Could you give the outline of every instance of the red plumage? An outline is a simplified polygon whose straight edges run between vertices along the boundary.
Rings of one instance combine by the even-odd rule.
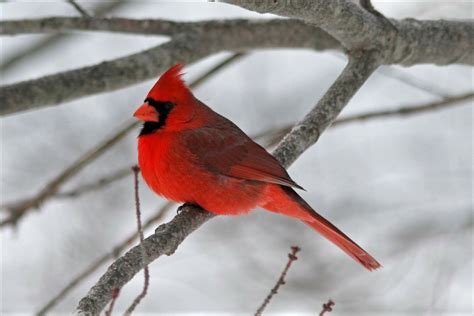
[[[218,214],[233,215],[244,214],[259,206],[268,210],[302,220],[329,240],[369,270],[381,267],[377,261],[337,228],[312,209],[291,187],[302,188],[291,179],[279,162],[262,147],[253,141],[232,122],[213,111],[194,96],[181,79],[182,66],[177,64],[164,73],[150,91],[144,103],[133,115],[145,122],[138,140],[138,148],[139,162],[143,177],[152,190],[170,200],[197,204],[209,211]]]

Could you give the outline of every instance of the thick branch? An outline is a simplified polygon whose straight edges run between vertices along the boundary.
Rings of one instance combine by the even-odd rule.
[[[380,29],[383,25],[377,18],[354,3],[346,0],[296,0],[290,1],[286,0],[266,1],[228,0],[222,0],[224,2],[240,6],[247,9],[261,13],[270,13],[282,16],[299,19],[322,28],[342,43],[347,49],[354,49],[371,48],[367,45],[380,36]]]
[[[266,1],[224,0],[223,2],[234,4],[250,10],[262,13],[271,13],[286,17],[296,18],[321,28],[338,40],[349,50],[375,50],[384,64],[397,64],[410,65],[422,63],[432,63],[441,65],[456,63],[473,65],[474,37],[474,23],[470,21],[448,21],[444,20],[428,21],[421,21],[413,19],[398,20],[390,19],[388,23],[348,0],[302,0],[290,1],[284,0]]]
[[[273,155],[281,162],[284,167],[288,167],[309,145],[316,142],[323,130],[335,120],[340,111],[376,68],[377,66],[370,56],[357,56],[351,59],[341,75],[314,109],[307,115],[305,119],[292,130],[279,145]],[[114,289],[121,288],[132,279],[134,275],[144,267],[140,246],[136,246],[112,264],[107,271],[79,303],[77,310],[79,314],[98,315],[112,297]],[[159,226],[154,234],[145,239],[145,244],[149,263],[164,254],[171,255],[188,235],[215,215],[195,206],[186,204],[181,207],[181,211],[171,222]],[[310,139],[313,141],[309,143],[305,140]]]
[[[172,41],[145,51],[95,65],[6,86],[0,87],[0,96],[2,100],[0,115],[8,114],[42,107],[76,99],[84,96],[102,92],[111,91],[155,77],[159,74],[178,61],[187,63],[191,63],[212,54],[227,50],[237,51],[258,48],[293,47],[315,49],[319,50],[332,49],[339,47],[338,43],[331,37],[322,31],[300,23],[289,24],[285,21],[280,20],[266,21],[252,21],[237,20],[224,23],[217,23],[214,27],[207,29],[197,29],[193,32],[188,34],[175,36]]]

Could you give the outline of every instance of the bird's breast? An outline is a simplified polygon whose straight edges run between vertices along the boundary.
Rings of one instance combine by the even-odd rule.
[[[140,136],[138,143],[138,158],[143,177],[151,189],[157,193],[171,200],[179,202],[187,201],[186,190],[180,185],[186,182],[187,175],[186,174],[191,169],[189,165],[191,158],[184,148],[180,147],[177,139],[173,134],[169,135],[159,132],[148,135]]]
[[[211,170],[200,161],[181,140],[179,133],[158,133],[140,136],[138,143],[139,163],[144,180],[152,190],[168,199],[178,202],[189,202],[198,204],[210,211],[220,214],[239,214],[247,212],[256,206],[263,188],[262,183],[230,177]]]

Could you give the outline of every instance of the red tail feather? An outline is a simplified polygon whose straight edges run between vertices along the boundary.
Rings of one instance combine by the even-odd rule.
[[[357,261],[370,271],[381,267],[380,263],[379,263],[369,254],[343,233],[336,227],[330,223],[316,212],[314,216],[315,220],[311,222],[309,221],[303,221],[317,231],[326,238],[332,242],[345,252],[355,260]]]
[[[292,217],[300,219],[336,245],[350,256],[369,270],[373,270],[382,266],[371,256],[335,226],[316,212],[290,187],[274,185],[268,185],[269,192],[268,196],[274,197],[269,201],[261,205],[266,209]]]

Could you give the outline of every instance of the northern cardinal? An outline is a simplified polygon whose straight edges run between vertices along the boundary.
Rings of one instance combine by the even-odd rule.
[[[336,227],[311,208],[292,188],[302,188],[292,180],[287,172],[274,157],[249,137],[231,121],[215,112],[195,97],[181,78],[182,64],[176,64],[163,74],[149,92],[144,102],[134,113],[135,118],[144,122],[138,140],[138,158],[143,177],[150,188],[158,194],[173,201],[197,204],[208,211],[218,214],[231,215],[245,214],[258,206],[270,211],[286,215],[303,221],[332,242],[370,271],[381,266],[376,260]]]

